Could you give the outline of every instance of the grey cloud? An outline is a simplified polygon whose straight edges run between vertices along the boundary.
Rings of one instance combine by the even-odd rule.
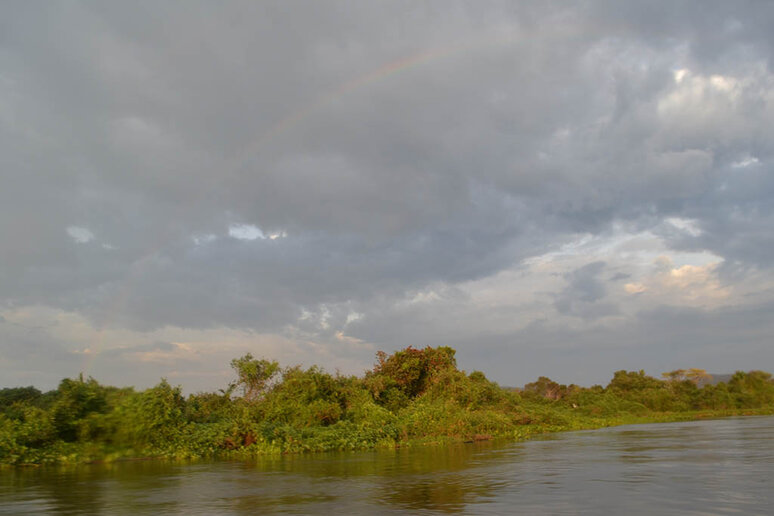
[[[770,317],[772,303],[768,301],[739,307],[725,307],[709,310],[664,305],[640,312],[617,325],[599,324],[593,321],[581,327],[549,319],[537,319],[522,329],[504,332],[482,327],[456,335],[452,332],[423,332],[421,321],[401,320],[405,327],[395,327],[386,341],[408,341],[413,335],[419,335],[422,343],[429,345],[448,345],[457,349],[458,363],[466,370],[484,370],[489,377],[503,385],[520,386],[543,374],[563,383],[574,383],[582,385],[607,384],[614,371],[645,369],[647,373],[658,377],[660,373],[678,368],[697,367],[716,372],[733,372],[737,370],[769,369],[774,356],[770,342],[774,326]]]
[[[568,283],[564,290],[556,295],[554,306],[559,313],[565,315],[574,315],[586,318],[596,318],[617,313],[615,306],[611,304],[602,302],[606,296],[607,292],[606,282],[600,276],[605,270],[606,262],[598,261],[583,266],[565,275]]]
[[[53,336],[44,328],[27,326],[7,321],[0,325],[0,362],[2,362],[3,379],[2,386],[27,385],[33,383],[40,388],[46,389],[55,387],[58,382],[62,377],[76,374],[82,369],[82,358],[71,352],[60,340]]]
[[[370,315],[434,284],[453,285],[487,277],[559,247],[582,234],[600,236],[619,226],[657,233],[673,250],[713,252],[738,270],[772,268],[774,249],[771,199],[774,195],[771,91],[774,9],[766,3],[688,2],[673,4],[598,1],[574,5],[493,2],[474,9],[464,3],[256,2],[173,2],[37,4],[13,1],[0,7],[0,211],[0,301],[4,306],[47,305],[87,315],[94,324],[143,331],[168,325],[197,328],[226,326],[273,333],[294,326],[313,332],[302,314],[331,306],[331,327],[314,334],[326,340],[344,325],[349,308]],[[617,311],[604,297],[607,282],[624,279],[616,269],[608,281],[599,265],[567,275],[568,287],[554,299],[558,312],[592,320]],[[247,242],[227,237],[229,224],[254,224],[265,232],[286,231],[288,238]],[[669,104],[670,96],[683,94],[673,72],[687,68],[699,97]],[[694,220],[700,234],[670,231],[663,223],[669,216]],[[65,231],[70,226],[89,228],[95,239],[78,245]],[[736,79],[732,96],[711,86],[712,76]],[[193,235],[217,235],[215,240],[196,244]],[[745,167],[733,166],[749,155],[759,160]]]

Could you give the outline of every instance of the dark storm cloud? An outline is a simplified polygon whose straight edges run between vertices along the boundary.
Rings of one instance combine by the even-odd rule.
[[[0,10],[0,299],[6,307],[43,305],[83,314],[98,328],[227,327],[266,331],[313,324],[302,314],[334,312],[327,328],[306,328],[329,336],[344,327],[350,310],[368,316],[426,288],[486,278],[584,235],[604,235],[616,226],[658,234],[674,250],[710,252],[741,270],[769,270],[774,258],[773,220],[774,106],[772,71],[774,8],[765,2],[600,3],[538,3],[288,2],[145,2],[5,3]],[[604,274],[593,264],[567,273],[565,290],[555,293],[555,310],[590,321],[617,311],[604,297],[614,271]],[[228,235],[230,225],[251,224],[277,239],[239,240]],[[363,332],[371,342],[392,333],[385,319],[382,332]],[[683,226],[664,225],[667,218],[681,219]]]
[[[568,283],[564,290],[557,295],[554,305],[560,314],[573,315],[588,318],[594,318],[617,313],[614,305],[602,302],[607,293],[606,284],[600,276],[605,270],[605,262],[598,261],[583,266],[565,275]]]

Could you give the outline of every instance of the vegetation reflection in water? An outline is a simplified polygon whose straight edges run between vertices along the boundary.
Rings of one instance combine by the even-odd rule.
[[[546,435],[524,443],[489,442],[383,450],[264,456],[248,461],[140,461],[40,468],[15,468],[0,477],[0,513],[14,514],[44,512],[79,514],[235,514],[280,513],[402,514],[437,513],[498,514],[618,513],[625,507],[628,514],[716,514],[734,512],[764,514],[774,501],[774,452],[769,445],[774,436],[774,417],[761,417],[661,424]]]
[[[478,467],[491,469],[498,460],[514,460],[513,454],[502,455],[503,446],[489,442],[408,449],[376,450],[369,452],[332,452],[310,455],[285,455],[263,456],[251,461],[204,461],[198,460],[118,462],[60,467],[15,469],[2,482],[2,491],[16,495],[12,513],[24,507],[31,512],[42,510],[79,513],[160,511],[167,512],[198,505],[240,514],[254,513],[257,507],[263,510],[346,505],[348,500],[362,498],[359,503],[372,503],[378,506],[455,512],[472,503],[494,497],[503,483],[475,473]]]
[[[503,450],[494,443],[472,443],[435,447],[423,447],[410,449],[380,450],[369,453],[328,453],[324,455],[287,457],[279,460],[262,460],[251,465],[259,471],[278,471],[297,479],[304,485],[319,489],[317,496],[330,496],[329,480],[347,479],[345,486],[353,484],[365,489],[367,498],[375,504],[387,507],[455,512],[472,503],[477,503],[486,498],[493,498],[505,482],[494,481],[486,474],[476,475],[477,468],[492,468],[497,460],[504,460],[507,456],[497,452]],[[350,497],[346,486],[336,499]],[[507,454],[508,460],[514,459],[513,454]]]
[[[501,388],[478,370],[469,374],[457,368],[454,349],[446,347],[421,349],[408,348],[390,355],[380,352],[374,369],[361,377],[332,375],[319,368],[281,367],[275,362],[246,355],[231,362],[238,379],[221,392],[183,395],[180,387],[173,387],[164,380],[155,387],[138,392],[133,389],[103,386],[90,378],[64,379],[57,390],[43,393],[32,387],[0,390],[0,463],[20,465],[106,461],[135,457],[193,458],[198,457],[245,458],[263,455],[316,451],[373,449],[506,438],[518,440],[543,433],[594,428],[632,423],[681,420],[742,414],[774,413],[774,383],[769,372],[737,372],[725,382],[702,384],[702,370],[672,371],[662,381],[639,372],[617,371],[607,387],[564,386],[543,377],[519,390]]]

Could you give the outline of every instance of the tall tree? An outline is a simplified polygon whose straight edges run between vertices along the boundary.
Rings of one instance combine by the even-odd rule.
[[[238,378],[235,385],[243,389],[243,398],[247,401],[254,401],[260,398],[266,390],[271,380],[280,370],[279,363],[275,361],[271,361],[263,359],[255,359],[249,352],[242,357],[231,361],[231,366],[237,374]]]

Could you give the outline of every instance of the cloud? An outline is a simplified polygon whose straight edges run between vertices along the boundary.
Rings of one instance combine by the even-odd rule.
[[[554,305],[560,314],[570,314],[585,317],[601,317],[607,315],[613,315],[617,313],[616,306],[602,302],[607,293],[606,283],[599,277],[604,271],[606,264],[600,260],[583,266],[565,275],[568,285],[556,297]]]
[[[241,240],[246,240],[265,239],[267,238],[259,228],[253,225],[247,224],[242,224],[238,225],[234,225],[230,226],[228,232],[231,237]]]
[[[755,165],[760,163],[757,157],[751,156],[747,156],[737,161],[732,163],[731,166],[733,168],[744,168]]]
[[[0,8],[2,75],[0,79],[0,309],[27,309],[42,321],[41,307],[76,317],[63,319],[60,328],[89,326],[82,335],[110,332],[126,347],[186,341],[158,337],[167,327],[198,333],[194,350],[220,346],[218,336],[234,331],[276,338],[329,361],[342,360],[354,370],[370,362],[373,349],[458,341],[469,359],[499,361],[505,343],[528,337],[530,349],[552,349],[557,338],[590,344],[597,335],[640,341],[653,332],[634,322],[668,307],[726,314],[740,307],[765,306],[772,294],[774,162],[773,10],[765,3],[688,2],[669,7],[603,0],[563,6],[545,3],[490,4],[474,13],[461,1],[417,5],[234,3],[219,7],[196,1],[184,10],[173,4],[7,4]],[[31,337],[14,333],[3,347],[12,353],[61,345],[49,331]],[[160,359],[151,371],[162,372],[163,353],[184,353],[178,348],[137,351]],[[653,261],[663,254],[673,262],[659,270]],[[36,378],[58,374],[52,362]]]
[[[676,299],[700,300],[704,303],[726,298],[730,295],[730,286],[722,284],[717,274],[719,263],[710,263],[703,265],[693,265],[687,264],[677,267],[669,257],[659,257],[655,263],[656,271],[650,279],[645,281],[645,285],[640,284],[643,292],[647,291],[670,297],[674,303]]]
[[[67,233],[75,242],[80,244],[87,243],[93,240],[96,236],[88,229],[83,227],[75,226],[70,226],[66,228]]]

